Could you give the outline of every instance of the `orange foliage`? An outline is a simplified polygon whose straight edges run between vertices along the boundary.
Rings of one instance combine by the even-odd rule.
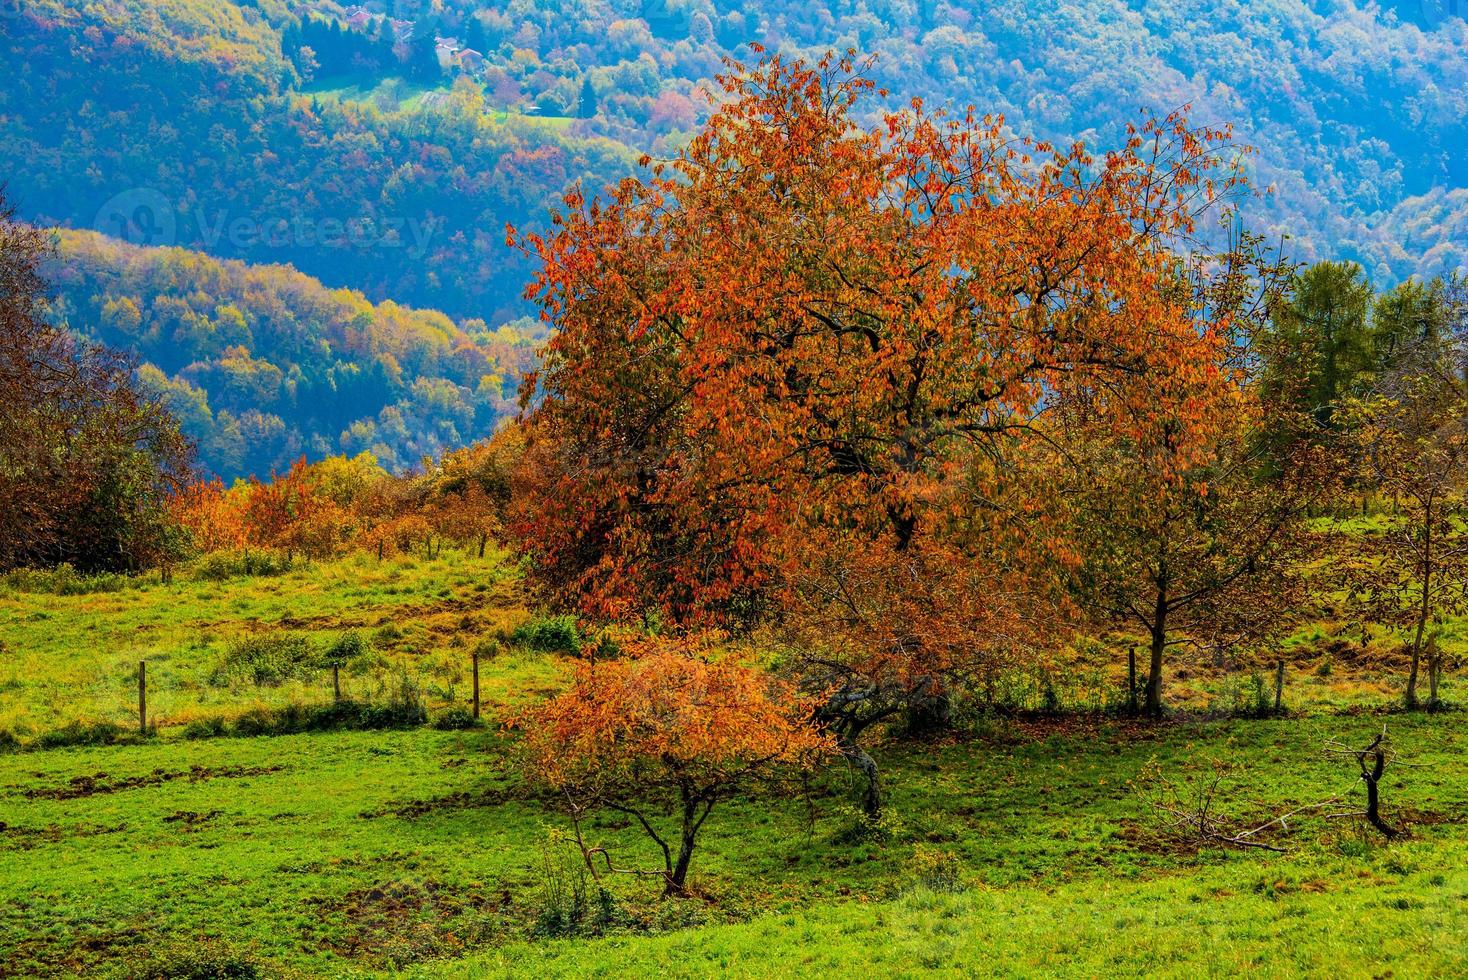
[[[245,495],[229,492],[218,479],[186,485],[170,501],[174,517],[190,536],[194,548],[203,553],[244,548],[249,542],[248,526],[244,518]]]
[[[369,453],[353,457],[335,456],[310,464],[301,458],[286,473],[275,473],[269,481],[251,480],[226,490],[218,480],[185,487],[172,502],[174,515],[190,533],[195,550],[205,553],[267,546],[315,558],[330,557],[351,546],[383,556],[422,548],[426,557],[436,557],[445,539],[476,550],[482,558],[489,538],[500,533],[510,489],[510,475],[520,444],[516,428],[509,427],[491,440],[455,451],[419,475],[389,476]]]
[[[831,748],[829,741],[809,725],[812,704],[796,697],[788,686],[732,656],[716,659],[708,638],[669,641],[654,639],[632,641],[624,659],[582,664],[570,690],[520,717],[528,770],[534,779],[565,795],[580,833],[580,814],[602,806],[634,815],[663,852],[664,868],[650,873],[664,878],[669,892],[682,892],[698,832],[715,803],[734,795],[776,766],[806,766]],[[679,832],[677,840],[658,831],[652,818],[640,808],[662,791],[675,798]],[[581,843],[589,865],[598,853],[614,871],[604,850]]]
[[[517,238],[542,264],[533,292],[556,331],[524,396],[545,396],[532,418],[524,479],[531,489],[513,528],[535,556],[537,575],[557,598],[595,616],[619,618],[656,605],[677,622],[736,622],[756,614],[772,590],[800,579],[812,539],[853,537],[899,554],[944,532],[952,506],[979,506],[992,487],[949,488],[1001,470],[978,461],[1005,455],[1014,436],[1060,400],[1083,397],[1100,408],[1168,408],[1167,418],[1194,418],[1203,406],[1187,401],[1197,385],[1221,382],[1219,336],[1229,325],[1205,312],[1178,256],[1202,208],[1235,179],[1215,155],[1228,133],[1190,128],[1181,114],[1138,129],[1122,147],[1097,158],[1080,145],[1063,150],[1005,136],[1001,120],[929,112],[919,102],[864,131],[852,113],[872,87],[852,60],[828,58],[813,66],[772,58],[752,68],[736,65],[723,82],[728,100],[678,159],[590,204],[572,192],[554,235]],[[1114,411],[1118,423],[1147,427],[1155,412]]]

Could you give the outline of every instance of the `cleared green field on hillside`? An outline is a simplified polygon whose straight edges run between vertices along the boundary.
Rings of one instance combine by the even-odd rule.
[[[661,901],[645,879],[610,879],[604,901],[579,869],[555,804],[525,787],[498,715],[563,683],[566,657],[509,646],[482,667],[488,724],[462,731],[436,731],[431,721],[465,705],[469,651],[486,635],[504,636],[528,617],[506,558],[448,554],[433,561],[384,562],[362,557],[265,576],[212,579],[186,568],[172,585],[132,583],[115,591],[63,596],[11,588],[5,595],[3,711],[12,726],[45,731],[73,704],[125,724],[134,708],[136,658],[155,664],[158,732],[129,744],[14,751],[0,759],[0,975],[175,975],[183,962],[252,964],[264,975],[708,974],[788,975],[856,970],[1022,974],[1223,974],[1456,975],[1468,968],[1468,783],[1463,716],[1314,712],[1276,720],[1187,721],[1151,726],[1100,715],[975,715],[938,741],[891,740],[876,747],[890,798],[888,824],[862,829],[849,802],[854,784],[839,764],[821,772],[797,798],[730,801],[715,809],[694,864],[695,899]],[[400,674],[420,685],[431,724],[400,730],[187,739],[187,720],[331,699],[320,674],[274,686],[211,679],[236,636],[285,630],[323,646],[352,628],[372,639],[370,671],[344,680],[347,695],[372,700]],[[1321,754],[1327,739],[1363,744],[1384,725],[1413,768],[1394,769],[1383,788],[1386,815],[1409,832],[1391,844],[1353,822],[1312,811],[1263,836],[1288,854],[1200,847],[1164,834],[1137,784],[1154,768],[1185,784],[1205,777],[1214,759],[1233,765],[1217,806],[1245,821],[1349,792],[1336,810],[1360,803],[1349,765]],[[652,861],[651,844],[625,819],[607,813],[588,827],[626,865]]]

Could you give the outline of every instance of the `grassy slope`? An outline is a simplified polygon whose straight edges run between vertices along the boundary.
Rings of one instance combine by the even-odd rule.
[[[454,85],[448,82],[432,85],[395,78],[352,81],[333,79],[303,87],[302,92],[308,95],[351,103],[372,104],[386,111],[405,110],[417,110],[431,106],[435,98],[447,95]],[[575,117],[547,115],[531,115],[523,112],[494,109],[486,113],[497,122],[518,124],[528,128],[538,128],[555,132],[564,132],[576,121]],[[471,82],[482,92],[483,86]]]
[[[1327,797],[1350,783],[1348,772],[1318,753],[1325,738],[1365,741],[1383,718],[1318,714],[1284,720],[1148,726],[1067,719],[1042,724],[979,720],[948,742],[880,746],[895,822],[885,843],[846,839],[848,776],[837,767],[815,781],[810,800],[733,802],[716,810],[694,869],[701,900],[660,904],[646,881],[614,881],[618,927],[611,938],[553,942],[533,938],[545,902],[547,835],[561,818],[520,788],[506,744],[496,731],[348,733],[192,742],[166,736],[140,745],[0,754],[0,976],[122,969],[161,939],[215,935],[244,946],[259,960],[312,975],[406,969],[421,975],[479,976],[506,973],[796,973],[856,966],[902,972],[940,966],[973,972],[1294,972],[1460,974],[1468,964],[1468,776],[1460,762],[1468,737],[1460,715],[1389,717],[1394,738],[1427,767],[1401,770],[1384,791],[1391,818],[1415,825],[1410,839],[1381,846],[1343,821],[1292,821],[1288,854],[1200,852],[1159,839],[1130,783],[1153,759],[1175,777],[1210,757],[1238,764],[1230,807],[1265,814]],[[131,666],[146,654],[165,721],[236,710],[245,703],[326,697],[321,687],[213,688],[207,678],[231,635],[281,623],[324,638],[352,625],[380,637],[388,669],[414,672],[443,703],[475,637],[524,617],[506,560],[450,554],[434,562],[352,558],[271,578],[180,582],[84,596],[1,595],[0,711],[43,726],[72,709],[123,719],[131,709]],[[556,658],[514,651],[485,669],[489,700],[503,706],[554,687],[563,668]],[[651,860],[645,841],[623,822],[606,817],[590,828],[626,864]],[[919,852],[955,871],[966,890],[944,895],[913,886]],[[349,678],[362,691],[378,680]]]
[[[131,723],[135,717],[137,661],[149,660],[151,717],[166,730],[203,716],[234,716],[256,705],[320,701],[329,696],[328,676],[260,689],[241,682],[220,688],[209,679],[236,638],[265,628],[302,632],[323,643],[349,628],[372,637],[383,660],[365,674],[343,678],[348,694],[369,695],[405,671],[423,687],[432,710],[467,697],[469,651],[479,639],[526,617],[517,589],[518,572],[506,554],[491,554],[482,560],[448,548],[438,559],[377,560],[360,554],[335,562],[300,565],[283,576],[210,581],[187,569],[172,586],[136,579],[118,591],[71,596],[0,586],[0,727],[27,737],[77,721]],[[1287,704],[1309,711],[1378,704],[1397,698],[1406,666],[1394,642],[1385,638],[1331,654],[1339,622],[1303,628],[1290,642]],[[1039,708],[1049,684],[1064,707],[1091,711],[1117,707],[1124,698],[1124,650],[1093,645],[1076,659],[1004,677],[999,697],[1009,703]],[[1232,665],[1220,671],[1204,656],[1181,649],[1170,660],[1167,697],[1174,704],[1215,712],[1247,708],[1254,698],[1253,677]],[[549,674],[534,662],[519,656],[484,668],[485,699],[513,698],[545,689]],[[1447,639],[1459,647],[1463,624],[1455,619]],[[1457,697],[1457,678],[1447,677],[1444,696]],[[1272,675],[1265,668],[1258,677],[1272,698]]]
[[[1385,944],[1364,971],[1400,960],[1404,974],[1460,969],[1468,892],[1468,777],[1458,763],[1466,740],[1459,717],[1394,719],[1395,737],[1432,768],[1409,771],[1385,790],[1395,820],[1417,821],[1413,838],[1388,847],[1374,844],[1343,823],[1303,819],[1290,834],[1291,855],[1198,853],[1156,839],[1128,782],[1154,757],[1175,774],[1200,754],[1237,759],[1252,810],[1329,796],[1344,780],[1315,750],[1325,736],[1357,738],[1379,722],[1365,718],[1216,724],[1164,729],[1154,737],[1121,728],[1051,735],[1007,729],[965,743],[884,748],[899,825],[888,843],[841,842],[843,775],[834,771],[818,784],[814,824],[800,802],[757,801],[716,810],[694,872],[705,900],[659,904],[643,881],[614,883],[627,935],[588,942],[530,942],[543,897],[543,849],[555,813],[519,792],[501,742],[492,733],[353,733],[52,751],[0,757],[0,810],[7,825],[0,868],[0,962],[18,974],[93,969],[137,955],[161,937],[210,934],[245,944],[261,959],[315,973],[417,966],[420,975],[477,975],[534,970],[698,973],[725,961],[748,972],[797,971],[855,961],[914,969],[932,963],[1021,971],[1057,968],[1073,957],[1075,971],[1228,969],[1245,962],[1294,968],[1338,962],[1364,933]],[[909,866],[918,847],[940,852],[971,889],[955,897],[910,892]],[[650,858],[639,836],[620,822],[603,819],[592,830],[625,861]],[[646,929],[706,922],[708,927],[643,939]],[[66,800],[28,794],[89,788],[102,790]]]
[[[482,559],[448,549],[436,560],[377,561],[363,554],[327,564],[302,564],[282,576],[207,581],[186,572],[171,586],[152,579],[115,592],[69,595],[0,590],[0,725],[25,736],[79,720],[132,723],[136,717],[136,672],[139,659],[149,660],[151,717],[165,729],[205,715],[233,716],[254,705],[321,700],[330,696],[329,676],[262,689],[242,682],[220,688],[209,680],[234,639],[262,628],[303,632],[322,644],[347,629],[357,629],[373,639],[383,661],[367,674],[342,679],[347,694],[369,694],[404,670],[427,691],[431,707],[466,698],[470,646],[481,637],[525,618],[516,593],[514,567],[500,554]],[[485,698],[492,701],[503,692],[510,676],[522,684],[533,669],[517,660],[484,667]]]
[[[1468,967],[1468,852],[1457,842],[1428,855],[1432,867],[1441,861],[1442,874],[1392,859],[1374,862],[1345,860],[1292,863],[1277,882],[1253,865],[1134,883],[1097,880],[1057,889],[1024,887],[950,894],[920,890],[900,900],[871,907],[846,903],[751,922],[636,940],[556,943],[550,950],[522,945],[455,965],[419,972],[420,976],[467,977],[538,975],[774,976],[847,973],[863,969],[882,976],[928,974],[1027,976],[1040,975],[1259,976],[1461,976]]]

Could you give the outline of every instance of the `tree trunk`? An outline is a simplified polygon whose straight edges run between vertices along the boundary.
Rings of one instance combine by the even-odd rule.
[[[1380,747],[1379,740],[1370,748],[1374,756],[1372,767],[1367,771],[1363,765],[1363,779],[1367,787],[1367,801],[1366,817],[1369,823],[1390,839],[1398,835],[1398,831],[1384,822],[1379,813],[1379,796],[1378,783],[1385,770],[1385,753]]]
[[[1429,638],[1428,647],[1427,668],[1429,687],[1429,693],[1428,706],[1429,710],[1436,710],[1441,706],[1438,692],[1442,670],[1442,661],[1441,650],[1436,638]]]
[[[1159,572],[1155,582],[1157,591],[1153,619],[1149,629],[1151,635],[1149,673],[1146,689],[1145,710],[1148,717],[1158,720],[1162,715],[1162,680],[1163,658],[1166,647],[1168,602],[1168,577],[1165,567]]]
[[[1431,572],[1430,567],[1424,574],[1422,585],[1422,596],[1411,653],[1408,682],[1405,697],[1405,707],[1410,710],[1418,707],[1417,689],[1421,656],[1427,622],[1430,610],[1430,586]]]
[[[1149,674],[1146,687],[1145,712],[1148,717],[1155,719],[1160,718],[1163,712],[1161,695],[1163,656],[1165,649],[1165,632],[1154,629],[1151,636]]]
[[[1433,509],[1428,502],[1422,546],[1422,600],[1417,612],[1417,634],[1412,640],[1412,665],[1406,676],[1406,709],[1411,710],[1417,709],[1417,674],[1422,662],[1422,637],[1427,631],[1427,618],[1433,608]]]
[[[669,870],[664,895],[684,895],[687,891],[686,883],[698,832],[713,806],[713,799],[701,799],[687,783],[680,787],[683,810],[681,839],[677,858]]]
[[[478,551],[478,558],[482,559],[485,553],[487,541],[487,534],[481,533],[479,538]]]
[[[869,819],[875,820],[880,817],[882,803],[878,768],[874,759],[850,738],[839,738],[838,747],[846,759],[862,776],[865,782],[860,801],[863,813]]]
[[[1136,673],[1136,646],[1131,646],[1128,650],[1128,686],[1127,709],[1129,715],[1134,716],[1138,713]]]
[[[686,895],[686,880],[695,844],[695,836],[685,827],[677,859],[669,877],[664,891],[664,895]]]
[[[945,731],[952,725],[952,704],[948,692],[939,681],[929,681],[923,685],[923,691],[914,698],[907,717],[908,729],[911,734],[922,735]]]

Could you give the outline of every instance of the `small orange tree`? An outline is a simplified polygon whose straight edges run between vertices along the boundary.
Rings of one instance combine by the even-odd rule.
[[[426,519],[440,535],[462,545],[477,547],[478,557],[483,557],[490,538],[498,533],[501,527],[495,502],[477,483],[469,483],[459,492],[444,492],[426,506]]]
[[[565,796],[582,854],[594,875],[598,855],[608,871],[662,877],[666,894],[683,894],[699,832],[714,806],[783,768],[808,766],[830,748],[829,740],[810,725],[812,706],[771,675],[732,656],[714,660],[707,637],[682,641],[642,640],[630,646],[631,659],[581,664],[570,690],[516,719],[525,732],[524,759],[529,778]],[[586,843],[580,826],[583,815],[599,807],[631,815],[662,851],[663,867],[655,870],[617,869],[604,847]],[[651,808],[662,806],[678,827],[676,835],[660,828]]]

